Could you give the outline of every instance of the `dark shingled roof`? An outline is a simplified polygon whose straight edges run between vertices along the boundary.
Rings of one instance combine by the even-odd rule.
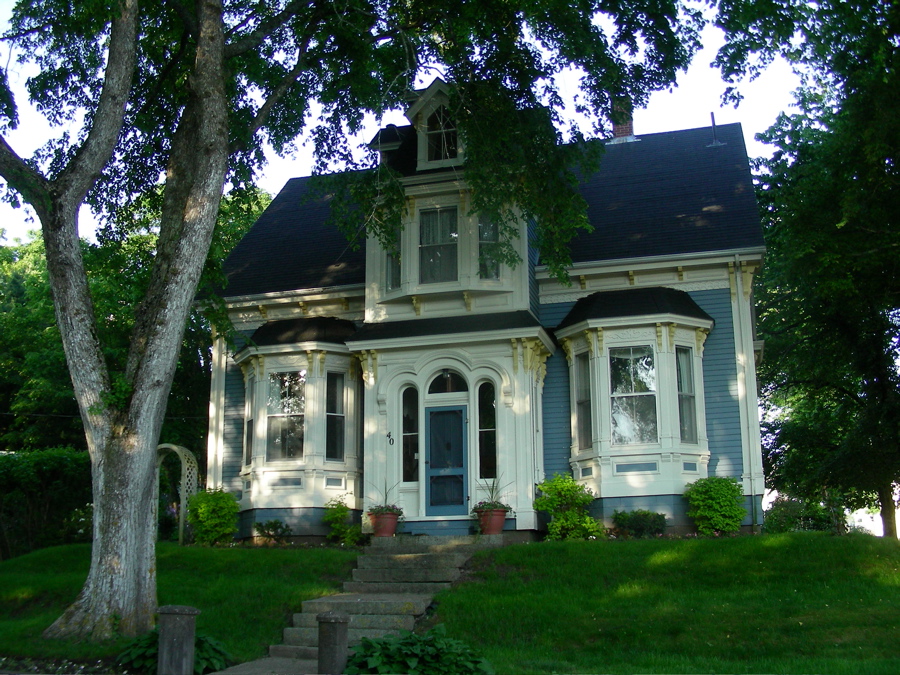
[[[588,204],[588,217],[595,231],[579,234],[571,244],[573,262],[599,261],[758,247],[764,246],[752,180],[740,124],[717,126],[718,145],[713,144],[713,132],[711,127],[639,136],[637,141],[607,145],[599,171],[582,183],[581,192]]]
[[[365,283],[365,245],[353,251],[347,238],[334,227],[327,223],[330,211],[328,200],[324,198],[308,199],[309,177],[291,179],[224,262],[224,270],[228,283],[221,295],[228,297],[260,294],[308,288],[329,287]]]
[[[373,340],[380,340],[473,332],[481,332],[521,328],[538,328],[540,324],[529,311],[522,311],[458,316],[442,318],[431,318],[364,324],[348,342],[355,342]]]
[[[713,131],[711,127],[640,136],[633,142],[607,145],[599,170],[584,181],[580,190],[588,204],[588,217],[595,231],[578,235],[571,244],[573,262],[605,261],[763,247],[763,239],[742,132],[739,123],[717,126],[718,145],[713,144]],[[229,297],[364,283],[364,247],[353,252],[342,234],[326,223],[329,213],[327,199],[306,200],[310,178],[291,179],[225,262],[224,269],[229,282],[222,295]],[[411,127],[387,127],[372,141],[399,142],[400,148],[390,152],[389,163],[406,175],[415,172],[415,135]]]
[[[324,342],[342,344],[356,332],[356,325],[351,321],[329,317],[311,317],[284,320],[270,321],[259,327],[253,334],[251,338],[251,344],[258,346],[265,346],[306,342]]]
[[[660,287],[651,287],[598,292],[578,300],[570,312],[556,329],[557,331],[590,319],[620,318],[651,315],[674,315],[710,321],[714,321],[706,312],[695,303],[688,293],[675,289]]]

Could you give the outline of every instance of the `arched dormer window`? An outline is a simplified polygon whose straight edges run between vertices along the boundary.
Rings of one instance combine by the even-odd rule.
[[[457,129],[445,106],[440,106],[428,117],[426,129],[427,143],[427,161],[437,161],[455,159],[458,154]]]

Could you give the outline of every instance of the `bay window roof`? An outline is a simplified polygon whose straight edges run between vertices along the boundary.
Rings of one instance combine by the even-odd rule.
[[[699,321],[713,325],[715,321],[684,291],[662,287],[650,287],[598,292],[578,300],[573,308],[556,329],[557,332],[586,321],[596,320],[633,319],[637,317],[682,317]]]

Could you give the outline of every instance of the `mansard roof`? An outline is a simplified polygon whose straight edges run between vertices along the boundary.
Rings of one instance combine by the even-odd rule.
[[[748,159],[740,124],[718,125],[715,134],[711,127],[639,136],[632,142],[607,145],[599,170],[582,181],[581,192],[588,204],[588,217],[595,230],[579,234],[570,246],[574,264],[638,258],[665,257],[762,248],[763,241]],[[341,233],[327,223],[329,209],[327,199],[307,200],[309,177],[291,179],[224,263],[229,286],[221,293],[227,298],[365,283],[364,246],[354,250]],[[406,176],[415,172],[415,135],[411,127],[387,127],[372,141],[388,143],[391,164]]]

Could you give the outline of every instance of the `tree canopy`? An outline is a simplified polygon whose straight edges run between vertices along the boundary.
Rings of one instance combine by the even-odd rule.
[[[803,76],[803,85],[796,95],[799,113],[781,116],[763,138],[776,147],[771,159],[761,163],[759,195],[764,211],[768,252],[761,285],[760,333],[766,340],[766,358],[760,373],[772,419],[766,444],[768,477],[773,487],[806,497],[824,489],[837,490],[854,505],[869,498],[880,504],[886,534],[895,536],[893,491],[900,477],[900,260],[898,159],[900,125],[894,112],[900,97],[899,11],[894,3],[826,0],[818,3],[781,2],[771,6],[748,2],[733,3],[742,10],[723,23],[731,36],[719,60],[733,75],[750,72],[777,54],[789,59]]]
[[[246,185],[261,162],[264,139],[280,150],[306,129],[314,139],[320,169],[348,159],[346,132],[359,129],[364,115],[399,107],[418,78],[441,72],[454,89],[456,125],[469,146],[491,140],[496,148],[516,148],[528,164],[505,172],[501,182],[477,168],[504,158],[490,153],[471,158],[466,169],[478,206],[500,214],[512,198],[539,220],[538,241],[553,269],[562,270],[567,237],[586,222],[569,165],[582,154],[561,148],[559,122],[563,101],[554,78],[569,67],[581,73],[578,105],[599,121],[644,102],[649,91],[669,85],[697,47],[698,13],[679,0],[642,0],[611,4],[590,0],[481,0],[474,2],[322,0],[172,0],[138,5],[137,0],[49,0],[39,3],[20,1],[5,39],[41,71],[28,82],[31,99],[52,123],[74,123],[75,129],[49,141],[34,157],[23,159],[0,137],[0,174],[17,197],[31,204],[40,217],[56,317],[92,459],[94,490],[94,541],[91,570],[81,595],[46,635],[107,638],[115,629],[125,636],[143,632],[152,624],[156,605],[152,528],[146,520],[152,504],[156,445],[184,329],[206,257],[224,184]],[[77,235],[77,210],[83,199],[109,215],[162,183],[159,231],[145,293],[139,302],[125,355],[114,364],[107,360]],[[4,73],[0,78],[0,121],[5,128],[16,125],[16,104]],[[367,222],[376,230],[385,220],[371,217]]]

